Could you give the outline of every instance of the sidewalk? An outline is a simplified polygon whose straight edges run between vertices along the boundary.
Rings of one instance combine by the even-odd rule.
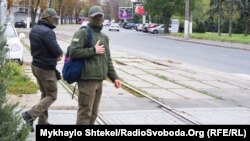
[[[250,124],[250,102],[250,78],[245,76],[237,76],[202,68],[188,64],[178,63],[173,62],[160,58],[153,60],[147,60],[119,52],[112,52],[112,56],[116,63],[114,63],[116,70],[123,81],[157,98],[174,109],[182,112],[184,116],[198,121],[203,124]],[[99,114],[102,119],[98,119],[98,123],[103,121],[107,124],[186,124],[181,121],[166,113],[158,105],[143,97],[136,96],[122,89],[115,89],[112,83],[105,81],[104,84],[102,99],[100,105]],[[50,107],[49,114],[49,122],[53,124],[75,124],[76,119],[77,105],[76,99],[72,100],[70,92],[64,87],[62,83],[58,83],[58,100]],[[36,94],[32,95],[25,95],[22,97],[15,97],[23,104],[27,110],[39,101],[40,97],[40,91]],[[26,48],[24,54],[25,68],[25,72],[35,81],[34,77],[30,69],[31,56],[29,51]],[[67,47],[68,41],[57,39],[61,47]],[[35,141],[35,132],[30,134],[28,141]],[[61,70],[64,61],[58,62],[58,70]],[[24,39],[25,44],[29,43],[28,38]]]

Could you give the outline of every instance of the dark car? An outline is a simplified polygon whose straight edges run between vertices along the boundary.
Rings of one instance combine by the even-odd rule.
[[[20,20],[22,21],[19,21],[15,23],[15,27],[19,27],[26,28],[27,24],[26,26],[26,21],[24,20]]]

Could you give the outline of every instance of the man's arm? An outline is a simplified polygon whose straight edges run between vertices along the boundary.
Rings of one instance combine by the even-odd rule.
[[[63,55],[63,53],[56,40],[56,37],[54,32],[53,31],[49,31],[46,36],[45,35],[43,39],[44,41],[44,42],[48,48],[48,50],[52,53],[55,58],[58,58]]]
[[[75,33],[71,42],[70,49],[70,57],[73,59],[88,58],[94,56],[96,53],[95,48],[91,47],[85,47],[87,37],[85,36],[87,36],[86,31],[85,31],[82,29],[80,30]]]

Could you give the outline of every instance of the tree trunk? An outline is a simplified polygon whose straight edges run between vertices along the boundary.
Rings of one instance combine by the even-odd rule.
[[[169,31],[169,27],[170,19],[171,17],[167,15],[165,15],[164,20],[165,26],[164,33],[171,33]]]
[[[53,0],[50,0],[49,5],[50,8],[52,8]]]
[[[232,21],[233,15],[233,2],[231,1],[229,1],[229,35],[231,38],[232,34],[232,30],[233,26],[232,28],[233,24],[232,25],[233,21],[233,19]]]
[[[63,24],[62,19],[62,0],[59,0],[59,3],[58,14],[60,17],[60,23]]]
[[[34,1],[32,1],[31,17],[31,26],[32,28],[35,24],[35,21],[36,19],[38,7],[40,4],[40,0],[38,0],[36,6]]]
[[[250,8],[248,0],[245,0],[245,9],[244,14],[245,12],[244,16],[245,26],[245,30],[244,35],[247,36],[248,36],[249,32],[250,18]]]
[[[221,35],[221,28],[222,14],[222,0],[218,0],[218,33],[220,37]]]

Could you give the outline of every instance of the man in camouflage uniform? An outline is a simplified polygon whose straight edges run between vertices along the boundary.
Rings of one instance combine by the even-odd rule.
[[[56,21],[58,18],[57,14],[55,10],[50,8],[48,8],[43,11],[42,18],[37,25],[33,27],[29,35],[31,47],[31,54],[33,58],[32,61],[32,71],[37,80],[40,89],[42,94],[41,99],[38,104],[32,107],[32,109],[27,111],[22,114],[23,118],[32,129],[31,131],[34,131],[33,126],[33,122],[38,116],[38,125],[48,125],[48,109],[51,104],[56,100],[57,96],[57,81],[58,77],[55,72],[56,70],[57,61],[59,61],[62,59],[63,53],[56,40],[55,34],[53,30],[56,26]]]
[[[85,66],[82,72],[80,80],[78,82],[79,95],[78,100],[78,106],[79,106],[77,115],[77,119],[76,124],[85,124],[90,125],[94,124],[97,117],[98,107],[100,102],[102,91],[103,80],[105,80],[108,76],[112,80],[117,88],[121,88],[121,81],[119,80],[112,63],[109,46],[109,38],[104,34],[101,31],[103,27],[104,15],[102,8],[94,6],[89,9],[88,13],[89,21],[88,28],[92,29],[92,34],[93,38],[91,47],[86,47],[88,33],[86,28],[81,29],[75,33],[70,46],[70,57],[74,59],[85,58]]]

